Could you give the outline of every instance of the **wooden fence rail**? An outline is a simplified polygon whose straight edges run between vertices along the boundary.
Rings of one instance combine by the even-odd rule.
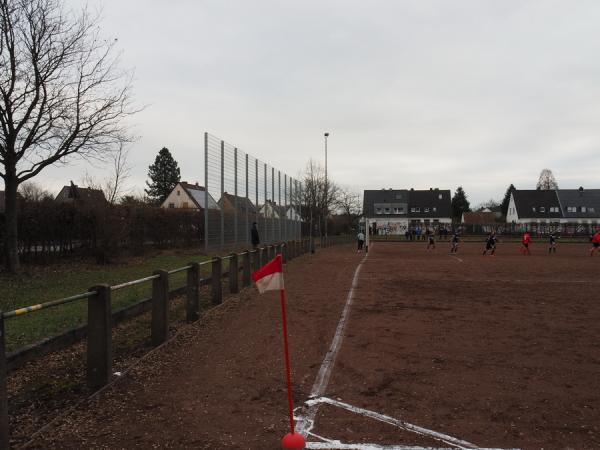
[[[46,353],[39,345],[55,350],[87,337],[86,362],[87,386],[97,389],[105,385],[110,381],[112,374],[112,329],[119,320],[133,317],[151,309],[151,337],[152,345],[157,346],[168,340],[169,319],[168,312],[169,299],[177,295],[186,294],[186,321],[193,322],[200,318],[200,286],[210,286],[210,296],[212,305],[220,305],[223,300],[223,279],[228,280],[228,288],[230,295],[239,292],[239,278],[241,272],[243,288],[251,285],[250,274],[280,252],[286,262],[309,251],[310,247],[308,239],[299,241],[292,241],[232,254],[223,258],[217,257],[203,263],[193,263],[170,271],[158,270],[151,276],[111,286],[107,285],[93,286],[85,293],[4,313],[0,311],[0,448],[9,448],[7,374],[11,357],[7,358],[5,340],[5,320],[22,315],[76,301],[87,300],[88,316],[87,325],[71,330],[60,336],[46,339],[37,346],[31,346],[24,351],[16,352],[17,356],[12,358],[19,360],[13,367],[27,360]],[[146,282],[152,282],[152,298],[141,300],[135,304],[117,311],[112,312],[112,292]],[[183,271],[187,273],[186,287],[169,291],[169,275]],[[211,265],[211,277],[202,279],[200,275],[202,265]],[[229,270],[223,271],[223,259],[229,259]],[[322,247],[329,246],[325,242]]]

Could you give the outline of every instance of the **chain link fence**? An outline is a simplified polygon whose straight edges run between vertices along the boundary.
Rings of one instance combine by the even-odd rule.
[[[252,225],[256,224],[261,244],[269,244],[302,238],[301,221],[301,197],[302,185],[299,181],[233,146],[213,135],[204,133],[205,185],[203,206],[205,210],[204,219],[205,237],[204,242],[206,251],[252,245],[251,236]]]

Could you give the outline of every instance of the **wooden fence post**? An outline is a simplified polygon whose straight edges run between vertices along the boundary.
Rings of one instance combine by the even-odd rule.
[[[266,246],[261,249],[261,266],[264,266],[268,261],[268,247]]]
[[[8,405],[7,382],[7,366],[6,359],[5,336],[5,328],[4,319],[0,311],[0,448],[5,449],[9,449],[9,428]]]
[[[259,269],[261,265],[261,249],[257,247],[254,251],[252,255],[252,259],[253,269],[255,271]]]
[[[152,306],[151,329],[151,341],[154,346],[158,346],[167,340],[169,328],[168,314],[169,280],[169,275],[167,271],[162,270],[158,270],[153,273],[159,277],[152,280]]]
[[[221,282],[222,272],[222,259],[219,257],[214,257],[212,261],[211,288],[212,300],[212,305],[218,305],[222,303],[222,286]]]
[[[111,290],[109,285],[104,284],[93,287],[89,291],[94,291],[95,295],[91,296],[88,300],[87,361],[87,385],[91,388],[97,388],[105,385],[108,383],[112,370],[112,326],[111,303]]]
[[[186,321],[189,323],[198,320],[199,316],[199,295],[200,265],[196,262],[192,262],[189,269],[187,270],[186,311]]]
[[[238,257],[237,253],[231,253],[229,261],[229,290],[231,294],[235,294],[239,292],[238,284],[239,278],[239,274]]]
[[[251,282],[251,268],[250,255],[250,251],[245,251],[243,254],[243,274],[242,283],[243,287],[247,287],[250,286]]]

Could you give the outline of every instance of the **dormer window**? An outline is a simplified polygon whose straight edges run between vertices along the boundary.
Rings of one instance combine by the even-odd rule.
[[[535,212],[536,212],[536,207],[532,207],[532,211]]]
[[[587,208],[584,206],[583,205],[580,209],[581,212],[583,213],[587,212]]]
[[[541,213],[545,213],[546,211],[545,212],[545,207],[540,207],[539,210]]]
[[[442,200],[442,194],[439,194],[438,197],[439,200]]]
[[[427,207],[425,207],[424,210],[425,213],[427,213],[431,210]]]

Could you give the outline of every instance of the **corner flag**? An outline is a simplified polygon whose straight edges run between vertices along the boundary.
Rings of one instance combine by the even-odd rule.
[[[261,294],[267,291],[284,289],[284,284],[282,264],[282,258],[279,253],[275,258],[252,274],[252,278]]]

